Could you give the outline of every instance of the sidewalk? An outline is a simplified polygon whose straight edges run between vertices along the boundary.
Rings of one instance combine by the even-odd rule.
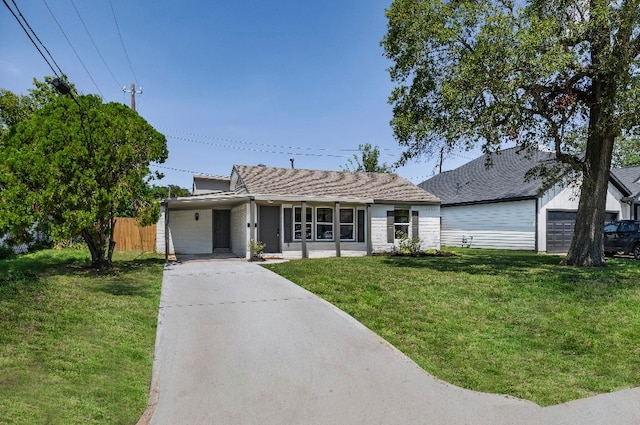
[[[640,424],[640,389],[604,395],[548,408],[542,408],[530,402],[505,396],[480,393],[459,388],[434,378],[385,341],[343,312],[287,280],[255,264],[242,260],[215,260],[171,265],[164,272],[152,385],[148,410],[139,423],[156,425],[197,424],[386,424],[506,424]]]

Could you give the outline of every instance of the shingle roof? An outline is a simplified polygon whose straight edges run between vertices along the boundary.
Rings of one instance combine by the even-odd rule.
[[[372,199],[378,201],[390,201],[440,203],[440,199],[396,174],[386,173],[342,172],[257,166],[235,165],[234,169],[238,174],[244,187],[249,194],[319,197]]]
[[[491,155],[493,166],[486,168],[487,156],[483,155],[476,159],[453,170],[441,173],[419,184],[419,186],[439,197],[444,205],[505,200],[534,198],[538,196],[540,181],[525,182],[525,173],[540,162],[553,159],[554,153],[538,151],[528,155],[517,148],[510,148]]]
[[[635,196],[640,195],[640,166],[636,166],[632,167],[629,167],[613,169],[612,172],[631,192]]]

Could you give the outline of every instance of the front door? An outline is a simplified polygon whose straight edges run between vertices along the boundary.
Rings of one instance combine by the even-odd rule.
[[[230,210],[213,210],[213,249],[219,248],[228,249],[230,248]]]
[[[270,253],[276,253],[280,252],[280,206],[260,206],[259,210],[258,235],[259,240],[267,245],[266,246],[263,252]]]

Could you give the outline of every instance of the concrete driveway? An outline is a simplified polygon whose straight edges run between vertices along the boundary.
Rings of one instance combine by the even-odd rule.
[[[492,424],[607,424],[640,425],[640,388],[544,408],[530,402],[505,396],[480,393],[459,388],[434,378],[389,344],[348,315],[291,282],[255,264],[242,260],[214,260],[190,262],[168,266],[164,272],[152,383],[148,409],[139,424],[165,425],[188,424],[259,424],[263,425],[304,424]]]

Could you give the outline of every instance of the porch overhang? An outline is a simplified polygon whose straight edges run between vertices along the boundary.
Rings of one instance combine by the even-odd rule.
[[[201,209],[213,208],[223,206],[233,206],[242,204],[247,202],[252,198],[245,194],[241,195],[233,194],[220,194],[215,196],[196,196],[172,198],[167,199],[162,203],[170,210],[178,210]]]

